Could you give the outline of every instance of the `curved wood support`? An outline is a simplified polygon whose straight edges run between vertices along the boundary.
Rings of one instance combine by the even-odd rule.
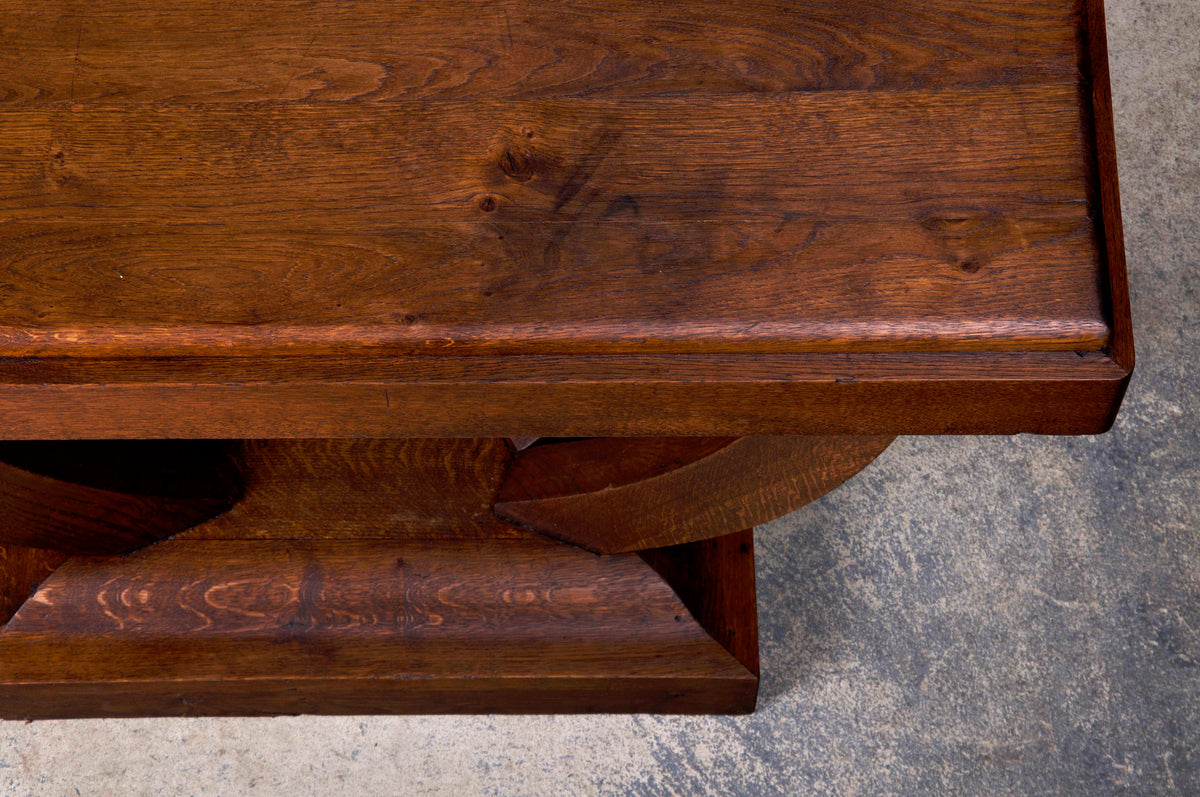
[[[674,545],[718,536],[772,520],[828,493],[869,464],[894,438],[887,436],[852,437],[808,436],[800,437],[686,438],[601,438],[538,446],[519,452],[496,498],[495,513],[505,520],[600,553],[617,553]]]
[[[211,441],[74,441],[66,442],[9,442],[0,444],[0,545],[43,549],[73,555],[122,555],[183,531],[230,508],[240,496],[239,478],[223,444]]]

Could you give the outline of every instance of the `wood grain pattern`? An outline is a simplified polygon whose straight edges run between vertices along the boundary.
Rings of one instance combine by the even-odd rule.
[[[547,498],[597,492],[638,483],[648,479],[674,474],[700,460],[717,454],[737,442],[737,438],[671,437],[630,437],[626,438],[541,438],[534,450],[517,454],[506,472],[496,500],[500,502],[535,496]]]
[[[209,0],[182,0],[167,7],[140,0],[99,4],[64,0],[36,5],[7,0],[0,7],[0,100],[12,103],[81,102],[184,102],[235,103],[272,101],[383,102],[432,97],[468,98],[669,94],[681,92],[759,92],[905,88],[1064,80],[1076,78],[1075,1],[990,0],[968,4],[946,0],[901,7],[867,0],[837,1],[732,0],[717,6],[697,0],[652,4],[619,0],[506,0],[487,4],[409,0],[357,2],[274,0],[240,8]]]
[[[387,237],[286,235],[207,230],[115,233],[82,227],[44,229],[39,225],[11,225],[3,230],[11,256],[1,276],[22,289],[0,305],[9,325],[0,329],[0,352],[9,355],[118,355],[321,353],[405,353],[750,352],[969,350],[1095,350],[1109,335],[1095,286],[1080,280],[1092,234],[1086,221],[976,220],[986,229],[960,240],[925,228],[932,223],[915,217],[903,222],[829,225],[816,221],[679,226],[652,224],[440,226]],[[512,249],[566,260],[577,270],[524,268]],[[1021,316],[1011,312],[1036,289],[1056,299]],[[879,259],[869,243],[883,237],[897,242],[896,254]],[[832,301],[838,290],[863,296],[858,305]],[[609,296],[601,307],[587,297]]]
[[[602,558],[501,522],[491,513],[491,498],[514,451],[506,440],[365,440],[103,442],[4,444],[10,460],[89,489],[137,486],[143,493],[196,490],[185,476],[205,466],[205,448],[227,456],[244,497],[219,518],[124,556],[81,556],[0,545],[0,606],[8,623],[0,630],[0,715],[11,717],[135,716],[143,714],[452,711],[595,711],[742,712],[752,710],[758,685],[752,533],[744,531],[711,543]],[[569,453],[594,442],[629,448],[631,456],[590,467],[582,483],[661,469],[663,458],[723,449],[724,440],[574,441],[543,439],[519,456]],[[173,450],[180,462],[157,469],[145,467]],[[557,457],[563,467],[589,468],[585,457]]]
[[[0,109],[1,157],[13,164],[0,179],[0,240],[7,253],[0,276],[12,288],[1,316],[0,353],[92,355],[357,350],[549,353],[560,351],[1099,349],[1107,338],[1082,161],[1069,155],[1083,149],[1075,88],[1051,86],[873,96],[803,95],[773,98],[656,99],[424,104],[417,108],[298,105],[220,108],[77,107],[66,110]]]
[[[224,445],[208,441],[70,441],[72,442],[0,443],[0,544],[45,549],[73,555],[112,555],[126,553],[178,533],[228,510],[237,500],[241,490]]]
[[[492,500],[510,455],[507,446],[499,439],[325,440],[246,440],[233,446],[244,492],[240,501],[226,513],[178,536],[188,540],[257,539],[390,540],[420,538],[453,539],[490,539],[528,536],[494,517]]]
[[[280,678],[269,674],[254,679],[251,691],[243,680],[183,676],[174,680],[40,681],[0,682],[0,717],[17,720],[179,716],[243,716],[405,714],[581,714],[612,713],[698,714],[750,714],[756,688],[744,674],[729,678],[705,676],[516,676],[462,678],[438,676],[420,678],[332,677]],[[149,643],[120,645],[120,660],[167,660],[173,652],[167,644]],[[237,643],[200,646],[196,655],[233,660],[243,652]],[[5,653],[32,657],[47,652],[43,643],[23,640],[6,648]],[[67,655],[83,655],[85,647],[67,644],[60,649]]]
[[[7,437],[424,435],[587,436],[630,434],[1097,432],[1111,424],[1132,364],[1099,2],[943,1],[905,8],[869,0],[653,5],[623,0],[442,4],[273,0],[244,9],[198,0],[163,7],[133,0],[101,5],[55,0],[34,10],[3,0],[0,23],[0,433]],[[65,354],[99,382],[24,381],[57,370]],[[171,356],[163,379],[132,360]],[[1009,353],[1039,365],[1013,381]],[[291,374],[316,369],[342,380],[304,383]],[[773,358],[803,354],[856,355],[849,361]],[[448,366],[419,363],[431,355],[470,355]],[[742,354],[714,369],[690,357]],[[912,353],[955,353],[934,366]],[[468,373],[454,382],[428,373]]]
[[[49,577],[0,634],[0,714],[9,717],[217,713],[584,710],[745,711],[752,709],[757,678],[698,624],[668,585],[636,555],[599,558],[565,544],[531,538],[518,540],[418,542],[169,541],[124,558],[73,559]]]
[[[658,548],[729,534],[729,528],[749,527],[770,521],[833,490],[872,461],[891,443],[892,437],[826,437],[666,438],[604,438],[536,447],[517,456],[496,497],[495,514],[511,522],[602,554]]]
[[[1075,84],[892,92],[879,94],[845,93],[687,98],[432,102],[394,107],[309,104],[213,106],[92,106],[0,108],[5,168],[1,212],[5,221],[201,224],[248,222],[269,218],[277,229],[368,230],[404,228],[416,222],[575,222],[635,215],[652,221],[765,219],[777,223],[783,213],[871,219],[901,210],[973,211],[956,226],[968,232],[989,210],[1044,217],[1085,217],[1087,167],[1078,94]]]
[[[265,437],[544,436],[918,434],[1096,434],[1109,428],[1128,380],[1128,371],[1101,353],[1030,354],[764,355],[442,357],[110,360],[30,359],[0,360],[0,436],[11,438],[72,438],[86,431],[104,437]]]

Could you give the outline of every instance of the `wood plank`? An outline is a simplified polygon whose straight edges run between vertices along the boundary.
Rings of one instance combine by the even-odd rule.
[[[495,514],[513,523],[603,554],[666,547],[729,534],[729,529],[767,523],[824,495],[864,468],[892,442],[891,437],[816,436],[730,438],[600,438],[537,447],[517,455],[496,496]]]
[[[1102,347],[1109,334],[1096,281],[1084,278],[1096,268],[1092,228],[1086,219],[1034,219],[1000,215],[961,222],[971,228],[955,232],[920,214],[890,222],[841,222],[813,219],[722,224],[588,223],[575,224],[422,225],[388,235],[287,233],[192,227],[186,229],[15,224],[0,228],[0,239],[7,247],[0,276],[13,290],[1,300],[0,353],[7,355],[236,354],[288,353],[515,353],[744,351],[1093,350]]]
[[[470,357],[85,360],[64,359],[0,360],[0,437],[15,439],[91,437],[231,437],[578,436],[816,434],[1096,434],[1110,427],[1129,378],[1128,371],[1100,353],[1046,353],[1041,354],[673,355]]]
[[[545,711],[566,710],[746,711],[752,708],[758,679],[697,623],[670,587],[638,556],[596,557],[566,544],[531,538],[524,540],[417,542],[169,541],[124,558],[73,559],[49,577],[0,634],[0,713],[7,717],[215,713],[434,711]]]
[[[227,223],[269,219],[274,228],[307,230],[390,229],[417,221],[573,222],[637,214],[654,221],[776,219],[784,213],[873,219],[897,211],[953,212],[1021,209],[1032,216],[1084,216],[1087,174],[1077,85],[870,92],[695,98],[437,101],[382,107],[313,103],[219,106],[111,106],[0,107],[0,156],[9,167],[0,175],[0,220]]]
[[[622,437],[618,438],[584,438],[574,439],[544,438],[534,450],[517,452],[506,471],[496,499],[502,502],[517,499],[518,496],[548,498],[601,492],[638,483],[661,476],[669,476],[703,459],[723,451],[736,442],[739,438],[719,437]]]
[[[427,97],[484,98],[589,95],[639,95],[684,92],[758,92],[935,87],[1075,79],[1078,70],[1074,0],[986,0],[968,5],[948,0],[901,6],[872,0],[733,0],[717,5],[696,0],[652,4],[620,0],[506,0],[482,6],[468,2],[361,1],[349,6],[336,0],[273,0],[243,7],[207,0],[181,0],[167,6],[142,0],[98,3],[63,1],[30,4],[5,0],[0,8],[0,101],[27,103],[72,101],[111,102],[393,101]]]
[[[178,639],[229,638],[297,641],[309,634],[332,638],[442,640],[465,674],[498,674],[504,664],[471,652],[463,639],[487,635],[513,642],[515,652],[524,638],[544,638],[544,625],[558,615],[579,623],[590,640],[622,637],[629,620],[662,624],[654,629],[675,643],[699,640],[695,629],[680,629],[674,619],[683,606],[666,586],[646,597],[646,569],[637,557],[599,557],[526,534],[521,540],[314,541],[274,540],[168,541],[122,557],[76,557],[56,570],[8,623],[5,634],[57,634],[71,638],[108,639],[174,637]],[[129,677],[157,672],[146,662],[129,673]],[[545,581],[546,572],[561,567],[557,581]],[[243,671],[248,662],[231,663],[233,671]]]
[[[808,381],[848,386],[861,382],[881,381],[890,383],[976,381],[1108,381],[1122,371],[1104,352],[968,352],[964,353],[860,353],[745,356],[741,354],[649,355],[446,356],[260,357],[194,357],[94,358],[0,358],[0,388],[49,388],[55,386],[118,388],[123,385],[206,385],[235,391],[259,384],[273,386],[294,384],[353,385],[485,385],[534,384],[548,386],[573,383],[634,385],[681,382],[699,382],[752,384]],[[388,399],[379,391],[379,400],[386,407]],[[561,438],[596,435],[555,435]]]
[[[624,713],[683,714],[749,714],[753,709],[755,689],[746,677],[727,679],[707,677],[520,677],[331,678],[327,677],[279,678],[268,674],[255,680],[251,692],[244,682],[183,677],[172,681],[35,682],[0,683],[0,717],[13,720],[181,716],[365,715],[370,714],[601,714]],[[167,655],[148,646],[122,646],[121,659]],[[239,654],[232,646],[222,652],[231,658]],[[75,645],[64,649],[74,653]]]
[[[1076,90],[1071,86],[898,94],[719,98],[700,106],[685,100],[434,103],[404,109],[311,106],[29,109],[0,111],[0,158],[15,165],[0,175],[0,278],[8,289],[0,354],[246,353],[362,350],[542,353],[599,351],[1096,350],[1108,339]]]

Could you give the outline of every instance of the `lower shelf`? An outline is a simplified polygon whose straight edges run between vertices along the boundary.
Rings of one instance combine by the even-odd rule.
[[[585,712],[741,713],[753,710],[758,681],[754,647],[753,559],[748,531],[717,540],[662,549],[644,558],[636,553],[601,557],[560,542],[540,539],[358,541],[232,540],[167,540],[125,557],[73,557],[46,578],[0,633],[0,716],[17,719],[113,716],[504,712],[520,713]]]

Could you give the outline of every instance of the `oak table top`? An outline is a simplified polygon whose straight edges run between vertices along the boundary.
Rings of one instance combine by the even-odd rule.
[[[1101,12],[1096,0],[942,0],[902,9],[878,0],[713,3],[622,0],[456,2],[281,0],[238,7],[212,0],[4,3],[0,7],[0,429],[4,437],[164,437],[1032,432],[1096,432],[1110,422],[1132,365]]]

